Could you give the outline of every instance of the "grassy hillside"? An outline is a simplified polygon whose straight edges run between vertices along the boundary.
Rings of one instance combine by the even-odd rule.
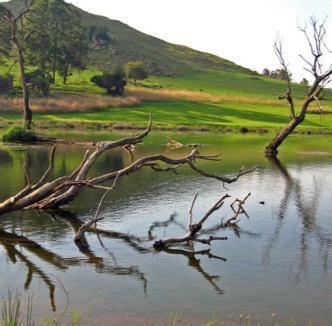
[[[153,114],[155,125],[161,129],[236,130],[245,127],[251,130],[279,129],[289,121],[289,111],[286,103],[277,99],[285,92],[286,87],[285,82],[263,77],[223,59],[181,46],[173,45],[139,32],[120,22],[82,12],[86,26],[106,26],[109,30],[111,43],[109,47],[91,50],[89,56],[90,68],[83,71],[77,71],[69,77],[67,85],[62,85],[59,78],[53,86],[50,99],[32,99],[32,107],[34,111],[34,119],[39,127],[51,126],[71,128],[76,126],[87,127],[101,127],[118,129],[140,127],[145,125],[149,112]],[[98,73],[98,66],[106,61],[123,62],[139,59],[147,60],[155,73],[138,88],[129,85],[124,98],[111,98],[102,95],[104,91],[91,83],[89,78]],[[327,90],[322,105],[326,114],[308,114],[306,121],[300,129],[313,132],[332,131],[332,90]],[[19,98],[0,98],[0,127],[6,127],[11,124],[19,123],[21,118],[21,106]],[[303,86],[294,83],[294,99],[298,110],[305,95],[305,90]],[[16,66],[9,63],[0,65],[0,73],[10,72],[15,75],[15,85],[20,84]],[[15,10],[21,0],[13,0],[8,4]],[[170,71],[181,75],[166,76]],[[313,103],[311,110],[317,110],[317,105]]]
[[[273,129],[280,128],[289,121],[289,112],[287,104],[283,101],[278,100],[278,96],[285,91],[285,83],[281,81],[239,73],[219,72],[207,71],[174,78],[153,76],[143,83],[143,87],[137,87],[129,86],[124,98],[112,98],[102,95],[103,90],[99,89],[89,82],[90,76],[97,72],[89,70],[75,74],[69,78],[68,84],[64,87],[60,84],[56,84],[53,89],[53,96],[61,90],[60,104],[52,109],[53,99],[41,100],[41,108],[35,110],[35,120],[39,126],[85,127],[92,124],[96,127],[102,127],[118,129],[140,127],[145,125],[149,113],[153,114],[155,127],[162,129],[228,130],[228,128],[236,131],[243,127],[253,130]],[[305,122],[300,129],[315,132],[332,130],[332,114],[308,114]],[[17,114],[9,113],[8,107],[0,109],[0,117],[4,124],[20,122],[21,117],[19,105]],[[302,85],[294,85],[294,94],[297,110],[306,91]],[[332,112],[332,91],[326,91],[325,98],[322,102],[324,111]],[[81,100],[67,94],[74,91]],[[77,101],[77,107],[71,106],[73,101]],[[311,109],[317,109],[315,103]]]
[[[150,72],[157,75],[181,75],[191,71],[209,69],[215,69],[219,70],[252,74],[253,72],[234,63],[211,54],[200,52],[184,46],[172,44],[159,39],[136,30],[120,21],[114,20],[88,13],[76,7],[74,8],[80,12],[84,24],[88,30],[92,27],[101,27],[106,28],[111,42],[105,46],[97,47],[90,43],[90,50],[86,62],[88,66],[100,69],[117,64],[123,64],[129,61],[138,60],[144,61],[149,68]],[[15,12],[20,6],[23,0],[13,0],[4,4]]]

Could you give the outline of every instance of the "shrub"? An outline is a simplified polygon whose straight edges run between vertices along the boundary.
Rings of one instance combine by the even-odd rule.
[[[106,90],[108,95],[112,95],[114,96],[123,94],[127,83],[124,77],[123,71],[120,70],[109,73],[103,73],[103,75],[99,76],[94,76],[90,79],[92,83],[93,83],[99,87],[107,89]]]
[[[246,127],[240,127],[239,130],[240,133],[248,133],[249,131],[250,130]]]
[[[8,142],[32,142],[37,140],[37,138],[36,134],[32,131],[23,128],[21,127],[15,126],[8,129],[3,136],[3,141]]]
[[[13,89],[13,76],[8,74],[0,76],[0,94],[5,94],[11,92]]]

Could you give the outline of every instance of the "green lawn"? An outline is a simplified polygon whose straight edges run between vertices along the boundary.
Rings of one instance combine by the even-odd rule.
[[[123,124],[134,126],[141,126],[146,123],[148,115],[152,112],[155,126],[175,128],[179,126],[202,127],[244,127],[253,128],[257,127],[278,128],[286,124],[289,118],[289,113],[287,105],[284,101],[277,101],[278,96],[285,92],[285,82],[262,77],[237,73],[206,71],[195,71],[186,76],[174,77],[160,77],[152,76],[142,84],[145,86],[166,89],[184,89],[221,96],[217,103],[212,103],[174,99],[159,101],[147,101],[131,108],[107,108],[93,112],[82,113],[52,114],[39,114],[34,117],[36,121],[65,122],[71,123],[76,122]],[[76,71],[69,79],[67,85],[62,85],[59,77],[56,84],[52,86],[53,91],[103,93],[103,90],[91,84],[90,77],[99,73],[95,70],[86,70],[84,71]],[[318,114],[308,114],[302,128],[313,129],[332,129],[332,114],[326,114],[322,116]],[[323,108],[332,112],[332,91],[328,89],[322,102]],[[294,84],[294,100],[299,103],[305,92],[304,86]],[[0,119],[7,121],[20,120],[21,116],[17,114],[0,113]],[[6,71],[9,67],[0,66],[0,73]],[[14,67],[11,72],[16,75]]]
[[[57,122],[79,122],[126,123],[131,123],[137,126],[141,126],[146,124],[149,114],[152,113],[155,126],[165,127],[184,126],[197,127],[205,126],[212,127],[225,126],[238,127],[243,126],[251,128],[258,127],[280,127],[286,124],[289,119],[289,112],[287,107],[282,108],[278,107],[249,104],[235,104],[225,105],[217,103],[196,103],[184,101],[171,101],[169,102],[149,102],[130,108],[110,108],[100,111],[86,113],[44,114],[35,115],[35,120],[45,120]],[[303,127],[316,129],[321,128],[332,128],[332,114],[324,115],[323,122],[320,115],[309,114],[303,126]],[[7,114],[1,113],[0,118],[8,120],[21,120],[20,114]]]

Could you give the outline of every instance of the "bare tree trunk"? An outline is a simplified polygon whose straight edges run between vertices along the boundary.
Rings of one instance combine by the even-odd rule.
[[[69,65],[67,64],[65,64],[64,71],[63,80],[63,84],[66,85],[69,73]]]
[[[27,40],[31,33],[24,33],[24,24],[23,20],[24,16],[28,13],[35,0],[25,1],[25,7],[16,18],[10,11],[6,9],[3,19],[6,21],[10,29],[11,33],[10,41],[13,43],[16,48],[22,89],[23,95],[24,107],[23,105],[24,128],[31,129],[32,117],[32,112],[30,108],[30,97],[29,88],[26,79],[25,66],[25,62],[23,53],[26,40]]]
[[[26,81],[25,72],[25,64],[21,49],[20,49],[18,45],[17,44],[18,58],[20,71],[20,75],[22,88],[24,104],[23,110],[24,112],[23,116],[23,120],[24,128],[29,129],[31,129],[32,119],[32,111],[30,107],[30,93],[29,88]]]
[[[270,144],[266,146],[265,151],[265,155],[269,157],[273,157],[277,156],[278,152],[278,148],[283,142],[295,129],[298,125],[302,123],[303,119],[299,117],[295,116],[283,130],[278,134],[275,137],[270,143]]]
[[[323,71],[323,64],[320,60],[323,55],[323,50],[331,53],[326,44],[324,38],[326,34],[325,25],[325,20],[320,25],[314,17],[310,17],[310,23],[312,30],[312,37],[308,35],[307,27],[300,29],[304,34],[310,48],[312,57],[312,62],[301,55],[300,56],[308,67],[309,68],[304,68],[313,75],[314,79],[312,86],[308,89],[299,114],[296,114],[295,110],[295,106],[293,98],[291,80],[287,65],[283,55],[283,49],[280,41],[276,41],[274,45],[274,49],[280,63],[286,74],[287,90],[284,96],[278,98],[287,100],[290,110],[290,121],[286,127],[279,133],[273,139],[265,148],[265,155],[269,157],[276,157],[278,153],[278,148],[289,135],[294,131],[296,127],[304,121],[308,108],[312,102],[316,101],[320,108],[319,100],[324,88],[330,81],[330,77],[332,74],[332,65],[327,70]]]
[[[56,60],[57,59],[53,58],[52,71],[52,83],[55,83],[56,79]]]

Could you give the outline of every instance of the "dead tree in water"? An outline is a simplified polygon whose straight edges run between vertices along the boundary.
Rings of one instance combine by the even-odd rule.
[[[172,245],[182,243],[197,242],[202,244],[206,244],[210,246],[213,241],[220,240],[227,240],[227,237],[215,237],[211,235],[209,238],[199,238],[200,231],[202,231],[203,224],[206,222],[213,213],[221,209],[225,205],[225,200],[231,197],[228,193],[224,195],[205,213],[203,217],[199,219],[196,223],[193,223],[193,209],[198,196],[196,193],[193,200],[189,211],[189,215],[188,232],[184,236],[180,237],[174,237],[155,241],[154,246],[157,249],[163,248]],[[238,222],[239,222],[238,218],[240,214],[245,214],[247,217],[247,214],[243,206],[251,194],[250,193],[242,200],[236,199],[232,202],[230,206],[235,214],[224,223],[220,223],[220,228],[229,228],[236,227]],[[239,208],[235,209],[234,206],[237,202]]]
[[[8,212],[26,209],[57,209],[75,199],[83,188],[87,187],[105,190],[107,192],[113,189],[116,180],[124,176],[132,174],[145,167],[150,168],[157,172],[172,171],[176,172],[181,166],[187,165],[195,172],[206,177],[215,179],[225,183],[232,183],[238,180],[238,178],[253,171],[253,169],[247,170],[241,169],[234,177],[221,176],[210,174],[204,171],[197,166],[197,160],[219,160],[218,155],[214,156],[205,156],[200,154],[197,150],[193,150],[190,154],[181,158],[175,159],[162,155],[153,155],[140,158],[123,168],[118,170],[94,177],[88,178],[88,173],[101,155],[110,150],[136,144],[140,142],[148,135],[151,130],[152,124],[151,118],[148,127],[139,135],[115,141],[98,142],[91,151],[87,150],[83,159],[77,168],[70,175],[62,176],[51,181],[48,180],[54,166],[55,152],[55,146],[52,150],[50,160],[50,165],[39,181],[33,184],[29,178],[25,188],[13,196],[0,203],[0,215]],[[112,187],[102,186],[103,182],[112,181],[114,182]],[[97,222],[97,214],[92,224],[88,225],[88,227]],[[84,234],[84,228],[80,231]]]
[[[303,122],[309,107],[312,102],[317,102],[320,107],[319,98],[325,86],[330,82],[330,78],[332,74],[332,63],[327,70],[323,69],[322,57],[326,52],[331,54],[332,52],[327,46],[325,42],[326,31],[325,26],[325,21],[319,23],[313,16],[310,20],[310,25],[312,29],[312,35],[309,35],[308,27],[300,28],[300,29],[304,34],[310,48],[312,59],[310,60],[301,55],[300,56],[307,66],[305,69],[307,71],[313,76],[314,80],[312,85],[308,90],[300,110],[298,114],[296,111],[292,91],[292,87],[290,79],[290,74],[284,58],[282,46],[280,41],[275,42],[274,49],[280,63],[285,71],[287,78],[287,89],[285,95],[280,97],[280,99],[285,99],[288,103],[290,110],[290,121],[286,127],[278,134],[275,137],[265,149],[265,154],[268,156],[273,157],[277,156],[279,147],[288,136],[294,131],[297,126]]]

